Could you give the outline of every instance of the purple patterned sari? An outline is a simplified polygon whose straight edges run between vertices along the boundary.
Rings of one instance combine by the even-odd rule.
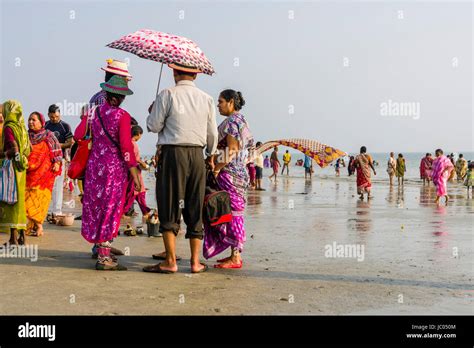
[[[226,148],[226,136],[230,135],[238,140],[241,154],[220,171],[216,179],[220,189],[228,192],[230,196],[232,215],[232,221],[212,227],[204,222],[205,237],[204,235],[203,255],[206,259],[210,258],[221,253],[230,247],[237,248],[241,253],[246,239],[244,224],[244,212],[246,203],[245,194],[249,184],[249,177],[246,168],[246,161],[249,148],[253,146],[254,140],[247,122],[242,114],[233,114],[225,119],[218,127],[218,135],[219,143],[218,148],[222,150]]]
[[[93,143],[87,164],[84,185],[82,225],[82,236],[90,243],[100,243],[109,241],[117,236],[126,197],[127,188],[130,183],[128,179],[128,168],[121,150],[108,139],[103,130],[98,117],[93,117],[92,124]],[[107,103],[100,107],[100,113],[107,130],[116,143],[120,143],[119,130],[119,124],[121,117],[127,114],[125,110],[111,106]]]

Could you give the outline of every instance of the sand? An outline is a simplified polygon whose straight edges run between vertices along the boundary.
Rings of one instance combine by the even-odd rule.
[[[245,266],[240,270],[224,270],[212,269],[202,274],[190,274],[188,243],[180,233],[178,243],[178,254],[183,256],[178,274],[168,275],[143,273],[141,267],[154,263],[150,254],[163,250],[162,238],[118,236],[114,245],[129,251],[130,255],[120,257],[121,262],[130,269],[125,272],[99,272],[94,270],[95,261],[90,258],[90,245],[80,236],[80,220],[71,227],[62,227],[45,224],[45,235],[40,238],[29,237],[28,244],[38,244],[39,258],[36,263],[26,259],[0,258],[0,279],[1,283],[0,314],[127,315],[135,314],[270,315],[293,314],[301,315],[390,314],[473,314],[473,226],[474,200],[466,198],[465,188],[459,184],[450,184],[449,191],[453,200],[448,206],[437,207],[433,202],[435,191],[416,182],[408,182],[402,191],[390,188],[386,182],[375,182],[373,189],[374,198],[369,202],[357,200],[355,178],[316,177],[310,182],[298,177],[279,177],[276,185],[264,179],[266,192],[249,192],[246,216],[247,240],[243,256]],[[350,257],[327,258],[326,247],[334,244],[364,246],[363,261]],[[154,200],[151,187],[148,202]],[[7,235],[0,235],[1,241],[6,241]],[[215,259],[206,261],[212,266]],[[65,202],[72,198],[66,194]]]

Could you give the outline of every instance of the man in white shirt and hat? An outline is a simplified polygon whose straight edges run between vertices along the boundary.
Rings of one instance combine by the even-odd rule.
[[[194,80],[201,71],[197,68],[176,64],[170,64],[176,85],[160,92],[150,108],[150,113],[147,119],[147,125],[149,132],[158,133],[158,141],[157,146],[161,146],[161,154],[158,160],[157,169],[156,193],[161,232],[163,236],[166,253],[165,259],[162,263],[144,267],[144,272],[163,273],[174,273],[178,271],[175,248],[176,237],[180,228],[181,214],[187,227],[185,238],[190,240],[191,256],[191,273],[202,273],[209,269],[207,265],[201,263],[199,258],[201,243],[204,233],[202,215],[204,201],[206,173],[205,162],[203,151],[206,147],[205,153],[212,168],[211,156],[217,153],[217,143],[218,139],[215,104],[211,96],[196,87]]]

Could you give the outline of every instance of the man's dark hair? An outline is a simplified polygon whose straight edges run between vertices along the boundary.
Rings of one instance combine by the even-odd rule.
[[[442,155],[443,154],[443,150],[441,149],[437,149],[436,148],[435,153],[438,153]]]
[[[195,77],[197,76],[197,73],[183,71],[181,70],[175,69],[175,70],[177,74],[177,75],[181,75]]]
[[[367,150],[365,146],[362,146],[360,149],[360,153],[366,153]]]
[[[60,109],[58,105],[54,104],[50,105],[48,109],[48,113],[55,113],[56,111],[60,111]]]

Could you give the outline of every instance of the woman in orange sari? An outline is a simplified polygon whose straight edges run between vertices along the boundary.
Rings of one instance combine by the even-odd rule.
[[[360,196],[360,199],[363,200],[365,191],[367,194],[367,199],[372,198],[370,193],[371,189],[371,168],[376,176],[376,172],[373,165],[373,161],[370,155],[366,154],[366,147],[362,146],[360,150],[360,154],[355,158],[356,176],[357,187],[357,191]]]
[[[61,171],[62,149],[57,139],[51,131],[44,129],[45,120],[42,114],[38,112],[34,112],[29,116],[28,123],[29,130],[28,132],[30,141],[32,145],[32,150],[28,158],[28,165],[26,183],[25,201],[26,213],[28,219],[28,223],[26,233],[32,236],[39,236],[43,235],[43,229],[42,224],[46,216],[50,202],[53,187],[56,176],[60,175]]]

